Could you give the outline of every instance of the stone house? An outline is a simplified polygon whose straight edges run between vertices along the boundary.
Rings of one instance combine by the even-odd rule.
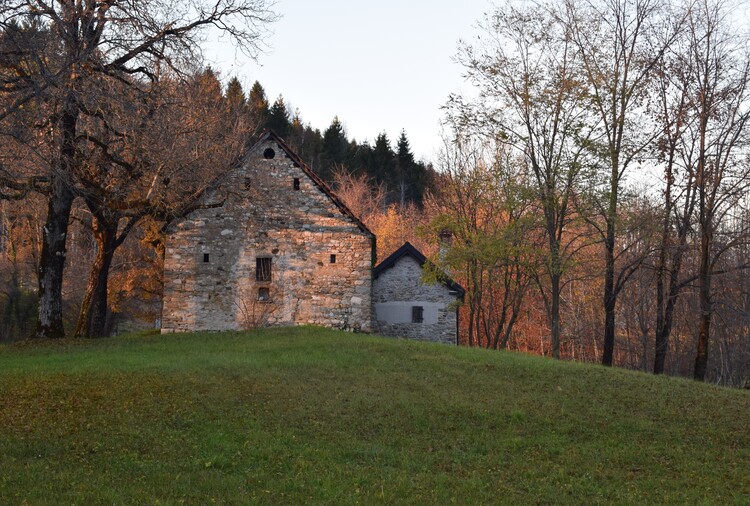
[[[373,301],[375,317],[375,331],[380,334],[454,344],[458,344],[458,302],[463,299],[465,292],[463,288],[452,280],[444,273],[436,270],[435,266],[419,251],[408,242],[376,266],[373,272]],[[437,280],[434,284],[423,281],[422,273],[425,267],[432,269]]]
[[[359,219],[335,196],[327,185],[273,132],[267,132],[246,154],[237,168],[223,176],[206,200],[222,205],[197,210],[171,226],[167,234],[164,273],[162,333],[203,330],[234,330],[269,325],[315,324],[335,328],[372,331],[372,268],[375,256],[375,237]]]

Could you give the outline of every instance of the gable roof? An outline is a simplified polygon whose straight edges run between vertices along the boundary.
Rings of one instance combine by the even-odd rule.
[[[437,273],[437,277],[440,282],[450,290],[457,292],[458,297],[463,300],[465,293],[465,289],[460,285],[451,279],[445,272],[438,269],[433,262],[428,259],[418,250],[408,242],[406,243],[375,267],[373,271],[373,278],[377,278],[384,271],[395,266],[398,261],[405,256],[409,256],[416,260],[423,269],[426,263],[430,269],[434,269]]]
[[[334,194],[332,189],[311,169],[305,163],[285,142],[281,137],[271,130],[266,130],[255,144],[247,153],[252,152],[260,144],[268,141],[272,141],[277,143],[284,153],[286,157],[293,161],[295,167],[299,167],[313,182],[337,207],[343,214],[353,220],[360,230],[374,238],[375,234],[345,205],[341,199]]]

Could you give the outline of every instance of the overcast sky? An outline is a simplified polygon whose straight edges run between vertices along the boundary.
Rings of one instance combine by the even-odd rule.
[[[235,52],[229,44],[211,44],[207,49],[207,61],[220,69],[224,81],[235,74],[248,88],[256,79],[262,83],[272,103],[281,92],[287,104],[299,109],[302,120],[323,131],[338,114],[351,138],[371,141],[383,130],[394,144],[402,128],[406,131],[417,158],[432,159],[439,142],[440,107],[451,93],[467,87],[462,83],[460,66],[452,62],[459,38],[469,39],[476,34],[475,25],[492,5],[489,0],[416,0],[386,0],[364,2],[353,0],[277,0],[275,10],[283,16],[272,28],[273,32],[267,40],[270,47],[257,63]]]

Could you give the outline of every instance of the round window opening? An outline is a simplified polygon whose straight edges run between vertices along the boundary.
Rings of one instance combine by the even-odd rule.
[[[274,149],[270,148],[268,148],[264,151],[263,155],[265,159],[272,159],[275,157],[275,153]]]

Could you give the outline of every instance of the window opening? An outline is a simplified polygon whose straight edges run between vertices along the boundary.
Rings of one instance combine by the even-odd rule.
[[[412,323],[423,323],[423,307],[421,306],[412,306]]]
[[[299,191],[300,189],[300,179],[298,178],[294,178],[293,181],[293,188],[295,191]]]
[[[331,254],[330,257],[330,262],[331,264],[335,264],[336,262],[336,254]]]
[[[209,253],[204,253],[203,256],[203,262],[205,263],[209,263]]]
[[[275,157],[275,153],[274,149],[270,148],[268,148],[264,151],[263,155],[265,159],[272,159]]]
[[[271,281],[272,258],[263,257],[265,258],[256,258],[256,281]]]
[[[250,177],[244,177],[244,183],[243,181],[244,189],[247,190],[251,189],[252,184],[251,179]]]
[[[270,300],[270,289],[267,287],[260,287],[258,290],[258,301],[261,302],[269,302]]]

